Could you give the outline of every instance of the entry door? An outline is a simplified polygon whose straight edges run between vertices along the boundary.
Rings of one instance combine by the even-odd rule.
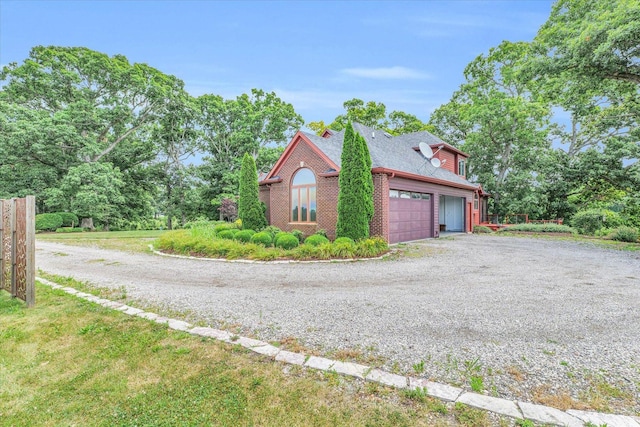
[[[440,224],[445,224],[445,231],[453,231],[460,232],[464,231],[464,198],[449,196],[441,196],[439,213],[440,219],[439,217]]]

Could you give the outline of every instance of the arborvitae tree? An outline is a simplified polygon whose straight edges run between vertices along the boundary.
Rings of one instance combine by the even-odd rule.
[[[369,223],[373,215],[373,183],[371,173],[371,159],[365,139],[354,131],[350,121],[346,126],[341,159],[341,168],[339,176],[338,215],[336,230],[336,237],[348,237],[354,240],[362,239],[369,236]]]
[[[242,162],[240,174],[239,191],[240,195],[238,203],[238,216],[241,220],[244,229],[250,229],[258,231],[266,227],[267,223],[259,198],[258,179],[257,171],[255,162],[252,156],[245,152]]]

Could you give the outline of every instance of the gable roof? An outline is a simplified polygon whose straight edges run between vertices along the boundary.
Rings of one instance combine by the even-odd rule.
[[[441,183],[445,182],[457,187],[472,188],[478,188],[479,184],[473,184],[462,177],[444,168],[436,168],[418,151],[413,148],[424,142],[431,146],[439,146],[444,145],[448,148],[452,148],[457,152],[466,156],[466,154],[448,144],[439,138],[426,131],[416,132],[397,136],[393,136],[383,131],[368,127],[354,122],[353,126],[355,131],[364,137],[369,149],[372,161],[372,169],[384,170],[386,172],[398,172],[414,179],[422,177],[425,181],[432,180]],[[342,148],[344,137],[344,130],[338,131],[325,132],[322,137],[317,135],[300,131],[296,135],[274,167],[266,178],[270,179],[274,177],[292,150],[302,137],[315,152],[321,153],[323,158],[330,164],[334,163],[336,171],[340,169]]]

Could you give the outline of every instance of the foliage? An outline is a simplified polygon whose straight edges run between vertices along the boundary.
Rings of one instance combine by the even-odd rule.
[[[264,232],[259,232],[255,234],[251,237],[251,243],[261,244],[262,245],[266,247],[267,247],[271,246],[273,242],[273,238],[271,234],[271,233],[263,231]]]
[[[272,92],[268,93],[258,89],[252,89],[250,94],[243,94],[232,100],[225,100],[221,96],[210,94],[203,95],[197,99],[200,110],[200,125],[202,133],[201,149],[206,153],[199,175],[210,186],[203,196],[210,200],[220,193],[238,194],[242,156],[247,152],[256,160],[258,171],[269,171],[282,152],[283,146],[304,123],[301,117],[294,110],[292,105],[284,102]]]
[[[78,227],[60,227],[62,228],[58,228],[54,231],[57,233],[71,233],[82,232],[86,231],[82,228]]]
[[[257,233],[253,230],[249,229],[242,229],[244,230],[240,230],[234,234],[233,238],[238,241],[245,243],[249,242],[251,241],[251,237]]]
[[[63,225],[63,218],[59,214],[53,213],[43,213],[35,216],[35,229],[38,231],[53,231],[59,228]]]
[[[488,234],[493,233],[493,230],[487,226],[475,225],[473,227],[473,233],[476,234]]]
[[[215,234],[219,234],[221,232],[226,230],[237,229],[237,226],[233,223],[229,223],[223,222],[225,223],[218,223],[214,225],[213,230]]]
[[[381,237],[374,236],[369,238],[358,241],[356,244],[357,245],[355,254],[359,257],[375,257],[387,252],[388,250],[388,244],[386,240]]]
[[[332,242],[331,249],[332,256],[338,258],[347,258],[354,257],[356,249],[356,243],[351,239],[347,237],[341,237],[336,239]]]
[[[551,148],[547,135],[547,128],[551,112],[549,105],[536,98],[527,86],[528,81],[518,73],[530,50],[526,43],[503,42],[497,47],[491,49],[487,55],[480,55],[466,67],[464,72],[466,81],[454,94],[450,102],[440,107],[432,114],[430,122],[436,127],[440,135],[469,154],[468,176],[482,183],[484,190],[492,195],[492,213],[503,214],[511,212],[528,213],[535,217],[543,213],[538,211],[540,205],[535,195],[537,165],[545,152]]]
[[[589,209],[576,213],[573,217],[570,224],[582,234],[594,235],[600,228],[614,228],[623,225],[619,214],[613,211],[605,209]]]
[[[70,227],[77,226],[79,225],[79,221],[78,217],[74,213],[64,212],[55,212],[62,217],[63,221],[62,227]]]
[[[275,226],[270,225],[266,227],[261,231],[269,233],[272,237],[272,240],[275,240],[275,236],[279,233],[283,232],[282,231],[281,229]]]
[[[517,224],[506,227],[499,230],[501,232],[521,231],[524,232],[547,233],[568,233],[575,234],[575,229],[569,226],[561,224],[549,223],[525,223],[523,224]]]
[[[369,223],[374,214],[373,195],[373,182],[371,172],[371,159],[365,139],[355,132],[350,122],[349,122],[345,131],[343,147],[341,157],[341,169],[339,174],[338,217],[336,227],[336,237],[349,237],[356,241],[369,236]]]
[[[329,239],[323,236],[318,234],[308,236],[304,241],[304,244],[313,246],[317,246],[329,242]]]
[[[242,222],[244,228],[260,230],[267,226],[267,222],[259,198],[259,192],[256,168],[254,160],[248,153],[245,153],[242,163],[240,182],[240,196],[238,204],[238,215]]]
[[[324,237],[326,237],[328,238],[326,230],[322,229],[318,229],[314,234],[320,235]]]
[[[613,240],[625,242],[634,243],[638,242],[639,237],[639,233],[637,228],[624,226],[615,229],[610,235],[609,237]]]
[[[336,238],[333,243],[336,244],[342,244],[355,245],[355,241],[352,239],[348,237],[338,237],[340,238]]]
[[[288,233],[280,234],[275,241],[275,246],[279,248],[286,249],[286,250],[295,248],[299,245],[299,241],[297,237],[292,234]]]
[[[220,205],[217,209],[220,213],[221,219],[228,221],[235,221],[238,215],[238,208],[237,203],[234,199],[230,198],[223,198],[220,203]]]
[[[235,234],[233,229],[225,229],[227,230],[223,230],[218,233],[217,232],[217,237],[221,238],[222,239],[227,239],[229,240],[234,239]]]
[[[291,230],[291,234],[295,236],[298,240],[300,244],[301,243],[304,241],[304,233],[300,230],[296,229]]]

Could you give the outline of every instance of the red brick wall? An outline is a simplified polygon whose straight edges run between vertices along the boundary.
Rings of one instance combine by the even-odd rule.
[[[389,182],[387,174],[373,174],[374,190],[374,215],[370,223],[370,235],[375,236],[381,236],[388,240],[389,238]]]
[[[314,234],[318,229],[324,229],[330,238],[335,238],[335,227],[337,219],[338,177],[322,177],[317,175],[326,171],[331,167],[315,153],[302,139],[291,153],[288,159],[282,166],[278,174],[283,182],[271,184],[269,194],[269,214],[268,218],[269,223],[285,231],[296,229],[300,230],[306,235]],[[307,167],[315,173],[317,186],[317,223],[302,223],[290,221],[290,184],[294,175],[302,167]],[[266,197],[262,195],[267,191],[261,191],[261,197]]]

